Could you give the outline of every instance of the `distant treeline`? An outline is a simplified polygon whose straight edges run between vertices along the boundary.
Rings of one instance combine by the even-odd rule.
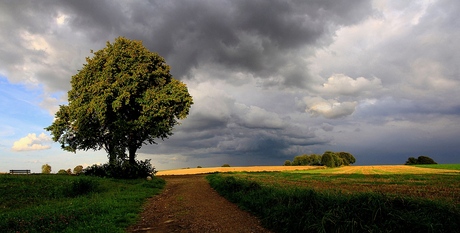
[[[286,160],[284,164],[286,166],[317,166],[338,167],[343,165],[346,166],[352,164],[356,162],[356,160],[353,155],[347,152],[338,152],[326,151],[323,155],[313,154],[309,154],[311,155],[306,154],[295,156],[292,162],[290,160]]]

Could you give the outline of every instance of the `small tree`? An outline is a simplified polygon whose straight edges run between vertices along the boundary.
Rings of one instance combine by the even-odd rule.
[[[81,165],[77,165],[73,170],[74,174],[77,175],[81,174],[83,170],[83,166]]]
[[[230,167],[230,165],[228,164],[223,164],[222,167]]]
[[[48,164],[44,164],[46,165],[42,165],[42,173],[45,174],[50,174],[52,170],[50,165]]]
[[[291,166],[291,161],[290,160],[286,160],[284,163],[284,166]]]

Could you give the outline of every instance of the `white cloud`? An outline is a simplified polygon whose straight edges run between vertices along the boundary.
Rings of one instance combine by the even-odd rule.
[[[339,95],[355,96],[362,95],[370,95],[381,89],[382,89],[382,84],[380,79],[374,77],[372,80],[367,79],[363,77],[358,77],[356,80],[344,74],[334,74],[328,78],[327,82],[323,84],[323,87],[318,91],[323,92],[330,94]]]
[[[332,99],[327,100],[320,97],[304,97],[304,101],[307,106],[305,111],[310,113],[313,116],[322,116],[329,119],[334,119],[344,117],[352,114],[355,110],[358,103],[356,101],[350,102],[340,102],[336,100]]]
[[[37,136],[35,133],[31,133],[15,142],[14,143],[12,149],[14,151],[23,151],[40,150],[49,149],[52,147],[49,145],[43,145],[43,144],[51,141],[51,138],[43,133]]]

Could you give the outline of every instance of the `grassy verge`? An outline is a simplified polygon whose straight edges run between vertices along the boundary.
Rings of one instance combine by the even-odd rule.
[[[207,177],[212,187],[223,196],[259,217],[264,226],[277,232],[407,232],[459,232],[460,222],[460,211],[457,205],[442,202],[404,196],[387,195],[383,193],[369,192],[343,193],[339,190],[316,190],[306,187],[280,185],[257,182],[248,178],[229,175],[214,174]]]
[[[428,165],[413,165],[417,167],[428,168],[442,169],[455,170],[460,170],[460,164],[432,164]]]
[[[124,232],[127,227],[135,222],[141,210],[141,206],[147,198],[160,192],[164,185],[164,180],[155,177],[152,181],[140,180],[118,180],[89,177],[82,177],[62,175],[0,175],[0,228],[2,232]]]

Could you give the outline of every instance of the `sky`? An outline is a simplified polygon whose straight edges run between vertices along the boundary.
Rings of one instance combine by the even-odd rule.
[[[225,163],[235,166],[264,165],[280,165],[297,155],[314,153],[321,154],[328,150],[351,152],[359,165],[388,164],[404,164],[408,157],[429,156],[439,163],[460,163],[460,43],[460,17],[460,2],[455,0],[419,0],[415,1],[383,0],[267,0],[119,1],[26,0],[16,1],[0,1],[0,173],[14,169],[27,169],[40,173],[42,164],[49,163],[53,171],[108,162],[106,151],[78,151],[74,153],[63,151],[44,128],[51,125],[59,105],[66,104],[71,77],[81,69],[91,50],[97,51],[120,36],[143,41],[144,46],[165,58],[173,76],[186,84],[194,100],[189,116],[174,128],[174,135],[153,145],[145,145],[138,152],[138,159],[150,159],[157,170],[202,166],[220,166]]]

